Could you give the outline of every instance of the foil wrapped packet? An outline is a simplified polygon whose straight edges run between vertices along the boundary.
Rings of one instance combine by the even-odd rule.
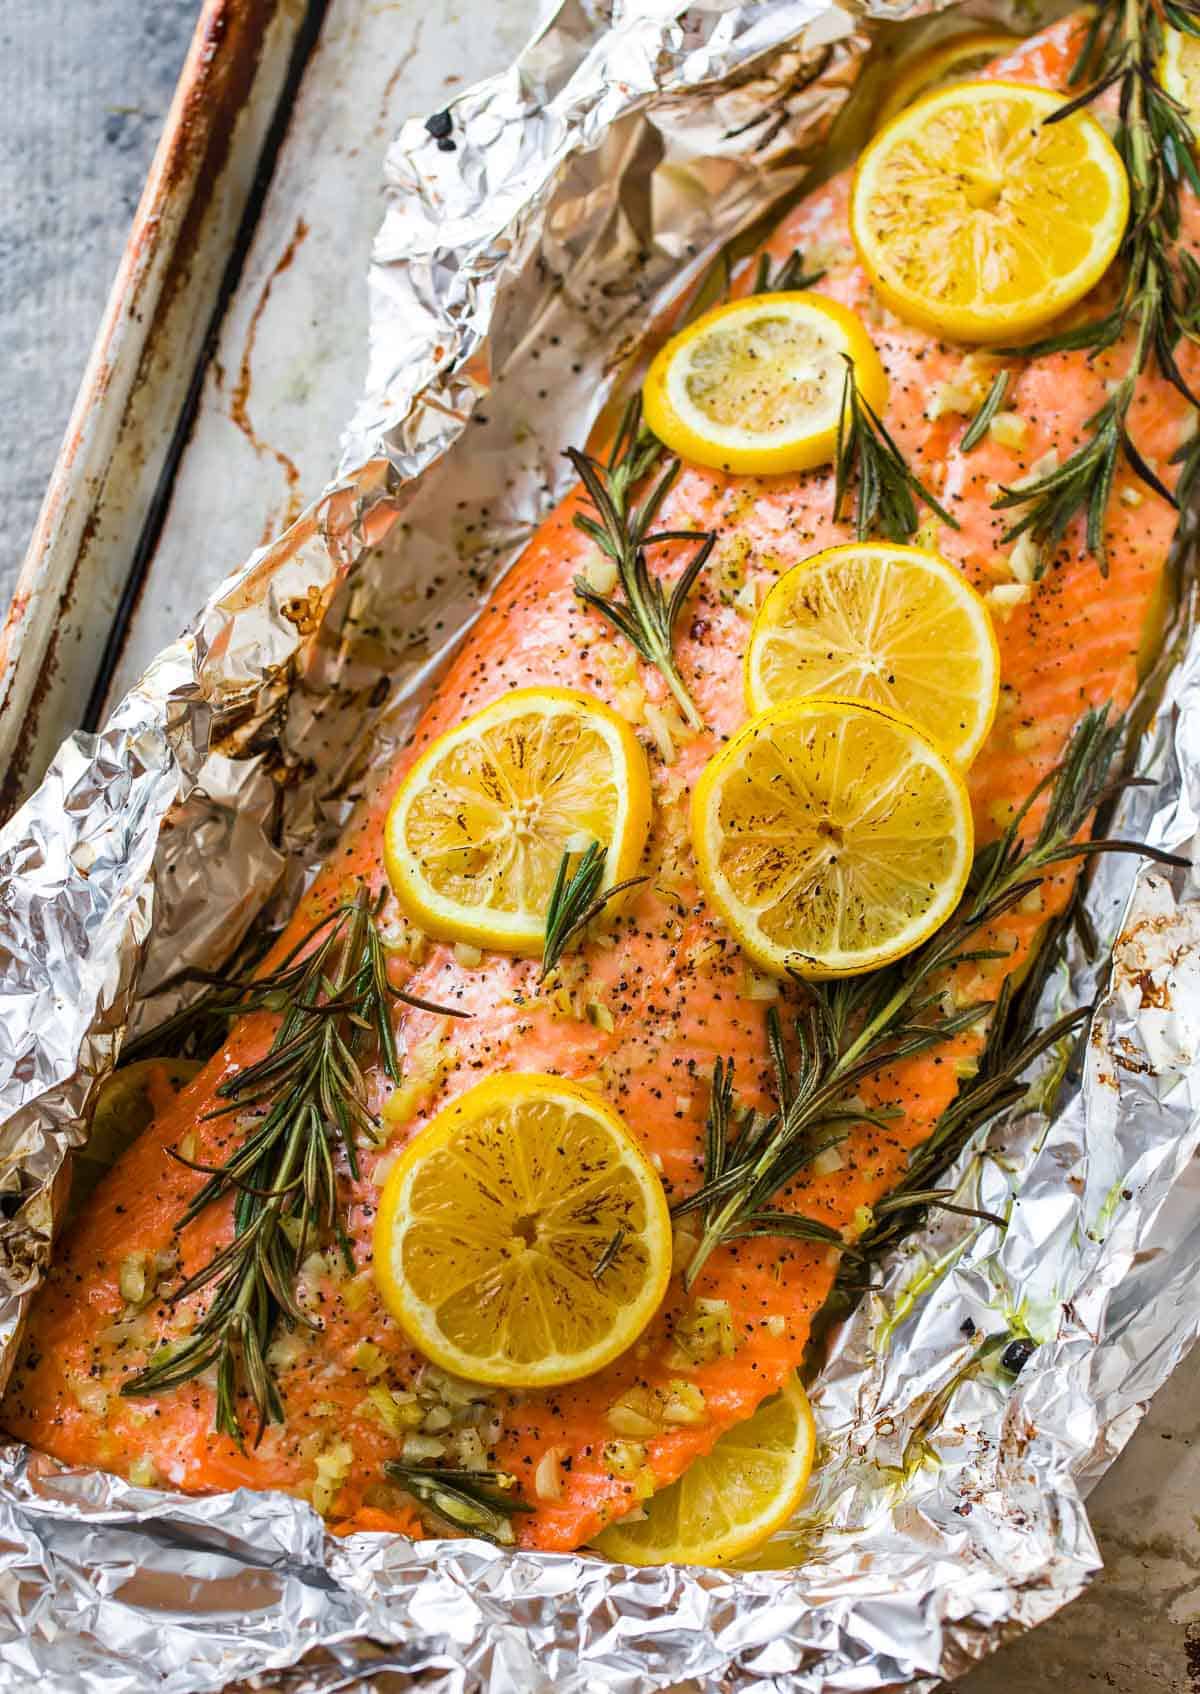
[[[90,1106],[127,1033],[173,1009],[179,970],[223,961],[255,921],[281,918],[413,721],[444,657],[570,476],[561,447],[584,441],[636,338],[722,247],[803,182],[865,107],[881,42],[946,23],[937,6],[799,0],[560,0],[515,66],[452,103],[453,152],[413,121],[388,153],[390,201],[372,267],[372,338],[368,390],[346,434],[341,477],[294,526],[218,586],[190,631],[162,653],[98,735],[68,741],[36,794],[0,834],[0,1359],[10,1364],[23,1313],[51,1257],[68,1152],[86,1139]],[[821,1455],[804,1513],[768,1549],[773,1570],[624,1569],[591,1556],[502,1552],[476,1542],[330,1536],[307,1504],[273,1493],[186,1498],[59,1466],[15,1444],[0,1450],[0,1688],[180,1694],[280,1676],[290,1690],[385,1686],[390,1675],[445,1694],[555,1690],[786,1687],[794,1694],[932,1686],[1075,1595],[1099,1564],[1083,1501],[1200,1325],[1185,1290],[1200,1263],[1200,908],[1194,876],[1105,860],[1087,895],[1099,957],[1075,949],[1046,988],[1047,1006],[1100,996],[1079,1073],[1049,1119],[1031,1103],[1001,1119],[956,1173],[967,1205],[1009,1216],[1008,1230],[945,1215],[905,1242],[835,1339],[812,1391]],[[1140,764],[1149,781],[1123,801],[1122,832],[1193,855],[1200,802],[1200,653],[1185,605],[1148,704]]]

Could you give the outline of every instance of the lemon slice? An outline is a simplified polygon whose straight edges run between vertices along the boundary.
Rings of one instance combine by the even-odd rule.
[[[623,1123],[594,1093],[559,1078],[537,1074],[504,1074],[485,1081],[445,1107],[405,1151],[385,1183],[374,1233],[374,1271],[384,1302],[419,1349],[445,1369],[473,1381],[519,1387],[543,1386],[575,1380],[601,1368],[635,1342],[663,1298],[671,1271],[671,1224],[661,1182]]]
[[[447,940],[531,955],[542,950],[546,911],[563,851],[581,852],[594,840],[606,851],[603,888],[634,875],[647,837],[652,804],[647,760],[629,725],[600,701],[579,691],[543,687],[514,690],[437,739],[416,761],[394,797],[385,825],[385,861],[392,888],[405,913],[428,933]]]
[[[973,827],[967,791],[954,765],[916,726],[879,707],[843,700],[814,698],[778,704],[749,721],[707,765],[692,796],[692,834],[700,882],[744,950],[768,971],[817,978],[851,975],[881,966],[913,949],[952,914],[961,896],[972,861]]]
[[[684,460],[737,473],[768,474],[808,469],[833,459],[849,358],[853,363],[859,392],[878,413],[886,404],[888,381],[862,320],[840,304],[815,293],[798,291],[749,296],[709,310],[666,344],[653,361],[643,388],[644,417],[655,434]]]
[[[1160,67],[1160,80],[1167,93],[1184,108],[1186,119],[1195,139],[1200,140],[1200,38],[1190,33],[1169,27],[1164,31],[1164,51]]]
[[[636,1565],[671,1563],[718,1566],[748,1553],[774,1533],[795,1511],[808,1485],[816,1438],[807,1396],[794,1376],[749,1417],[722,1434],[709,1454],[694,1461],[679,1479],[647,1500],[644,1517],[636,1521],[621,1520],[604,1530],[593,1545],[614,1560]]]
[[[979,750],[993,722],[999,691],[999,652],[987,607],[959,570],[934,553],[915,547],[884,543],[855,543],[823,551],[782,575],[764,599],[753,624],[746,659],[746,696],[752,714],[785,700],[817,695],[856,699],[883,706],[913,721],[965,769]]]
[[[1051,125],[1045,122],[1064,102],[1060,93],[998,80],[952,84],[904,110],[868,144],[860,158],[852,189],[851,226],[860,257],[880,296],[902,317],[943,336],[974,342],[999,341],[1026,334],[1064,311],[1093,288],[1116,254],[1125,229],[1129,202],[1127,176],[1117,152],[1096,120],[1081,111]]]
[[[887,95],[883,102],[874,128],[880,128],[921,95],[954,82],[974,77],[995,59],[1014,48],[1019,38],[1002,32],[987,30],[972,30],[923,48],[894,67]]]

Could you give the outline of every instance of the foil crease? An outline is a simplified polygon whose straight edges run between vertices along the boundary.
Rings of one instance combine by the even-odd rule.
[[[72,738],[0,842],[0,1362],[7,1371],[24,1309],[50,1258],[65,1154],[86,1139],[89,1107],[126,1034],[177,1005],[180,967],[218,964],[259,917],[282,918],[361,794],[407,732],[443,658],[566,480],[561,446],[586,439],[641,330],[717,249],[803,180],[846,104],[877,32],[939,8],[874,0],[847,10],[815,0],[560,1],[515,66],[453,102],[453,153],[412,122],[389,152],[390,204],[372,265],[372,339],[367,393],[345,436],[341,477],[294,526],[220,584],[192,629],[163,653],[97,736]],[[1080,1066],[1050,1118],[1030,1098],[961,1163],[962,1195],[1010,1224],[933,1224],[905,1243],[835,1340],[811,1392],[822,1446],[810,1498],[755,1571],[629,1570],[583,1555],[507,1554],[477,1543],[329,1536],[311,1508],[281,1495],[237,1493],[193,1500],[60,1466],[14,1443],[0,1450],[0,1687],[100,1694],[191,1694],[236,1683],[312,1691],[417,1684],[438,1694],[763,1687],[826,1694],[934,1685],[1072,1598],[1099,1564],[1083,1502],[1200,1326],[1190,1289],[1200,1257],[1200,914],[1195,875],[1103,861],[1087,896],[1102,962],[1071,952],[1047,990],[1047,1008],[1101,995]],[[1200,642],[1184,627],[1140,757],[1149,782],[1124,800],[1122,830],[1191,854],[1200,828]]]

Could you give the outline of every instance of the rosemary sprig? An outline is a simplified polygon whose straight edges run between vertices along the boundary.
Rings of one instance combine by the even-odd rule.
[[[858,390],[853,361],[846,356],[846,374],[844,379],[835,458],[834,521],[839,521],[852,486],[855,490],[854,511],[857,538],[864,541],[877,530],[894,542],[905,542],[916,532],[919,522],[918,502],[923,502],[952,529],[960,526],[909,468],[898,446],[882,420]]]
[[[546,913],[541,976],[543,980],[555,967],[572,942],[615,896],[648,880],[641,876],[625,880],[606,889],[600,890],[605,868],[605,854],[597,842],[591,841],[572,871],[571,864],[576,855],[568,849],[561,856]]]
[[[1099,0],[1071,74],[1071,87],[1087,81],[1084,91],[1064,104],[1049,121],[1057,121],[1088,105],[1110,88],[1117,87],[1119,120],[1114,140],[1130,181],[1130,213],[1120,255],[1125,274],[1115,306],[1100,318],[1012,351],[1030,357],[1066,350],[1090,349],[1092,356],[1115,345],[1131,327],[1135,337],[1128,367],[1106,401],[1087,421],[1088,440],[1057,469],[1022,488],[1009,488],[993,503],[997,509],[1023,508],[1023,516],[1007,533],[1006,540],[1028,532],[1038,547],[1042,569],[1074,519],[1085,513],[1087,546],[1107,573],[1104,526],[1109,497],[1122,458],[1141,480],[1173,505],[1175,500],[1133,444],[1127,425],[1138,378],[1153,361],[1163,378],[1193,404],[1197,403],[1179,368],[1175,351],[1181,337],[1200,340],[1200,268],[1189,254],[1174,249],[1180,226],[1180,190],[1185,179],[1199,193],[1200,183],[1186,111],[1162,87],[1157,77],[1167,26],[1200,34],[1200,6],[1189,0]]]
[[[778,267],[772,275],[770,256],[764,252],[759,258],[752,293],[756,295],[781,292],[802,291],[812,288],[825,274],[824,269],[810,271],[806,270],[801,249],[796,248]]]
[[[204,984],[204,992],[177,1011],[123,1046],[118,1063],[123,1066],[143,1058],[182,1057],[207,1059],[224,1039],[232,1022],[249,1010],[281,1010],[284,1001],[273,994],[267,979],[257,979],[247,974],[265,955],[273,939],[269,932],[256,932],[252,942],[244,943],[238,954],[237,968],[217,972],[188,968],[172,974],[155,989],[156,996],[184,985]]]
[[[712,308],[731,299],[735,272],[739,259],[731,247],[726,246],[718,253],[701,278],[686,309],[678,321],[677,330],[683,330]],[[824,269],[808,271],[805,267],[802,251],[796,247],[772,273],[769,254],[761,253],[754,271],[753,295],[804,290],[813,287],[825,274]]]
[[[575,578],[575,594],[609,620],[629,641],[642,659],[658,668],[690,726],[702,728],[701,719],[675,663],[673,643],[675,627],[692,588],[715,546],[715,533],[689,530],[653,530],[654,521],[682,466],[677,457],[669,457],[657,481],[639,502],[634,495],[638,485],[660,464],[665,449],[642,423],[640,396],[634,396],[625,409],[607,461],[603,462],[572,447],[566,453],[585,487],[595,515],[577,512],[574,522],[615,564],[624,599],[618,600],[593,588],[582,575]],[[677,543],[696,543],[696,550],[669,592],[649,569],[647,554],[650,548]]]
[[[891,967],[829,984],[809,983],[794,1025],[795,1061],[788,1055],[777,1010],[768,1012],[768,1043],[775,1079],[774,1112],[739,1120],[734,1108],[732,1066],[719,1060],[714,1071],[701,1187],[673,1207],[676,1217],[699,1211],[705,1227],[684,1277],[689,1287],[717,1244],[751,1235],[784,1235],[841,1244],[841,1236],[820,1223],[770,1204],[820,1153],[844,1140],[853,1123],[874,1122],[886,1127],[888,1113],[867,1110],[853,1098],[857,1086],[866,1076],[944,1043],[992,1010],[987,1000],[946,1011],[942,996],[949,974],[962,964],[1005,957],[1003,950],[978,946],[978,935],[1026,897],[1062,861],[1112,851],[1134,853],[1176,866],[1187,862],[1141,843],[1107,839],[1077,840],[1086,820],[1109,792],[1109,773],[1122,740],[1123,723],[1091,710],[1078,725],[1059,767],[1035,787],[1000,839],[978,853],[967,892],[957,914],[913,954]],[[1050,789],[1042,824],[1028,845],[1021,834],[1032,806]]]
[[[532,1510],[529,1505],[510,1496],[517,1479],[505,1472],[430,1468],[389,1460],[384,1463],[385,1473],[416,1499],[456,1528],[471,1536],[485,1539],[501,1545],[511,1545],[515,1539],[511,1520],[515,1514]]]
[[[618,1225],[591,1269],[590,1274],[593,1280],[598,1283],[615,1262],[626,1235],[626,1231],[624,1225]]]
[[[961,449],[964,453],[972,451],[983,438],[992,420],[1003,404],[1010,378],[1008,369],[1002,369],[995,376],[987,394],[975,417],[965,433],[960,444]]]
[[[150,1395],[174,1388],[216,1367],[216,1430],[242,1441],[239,1378],[258,1415],[258,1432],[283,1417],[282,1402],[266,1356],[279,1320],[315,1327],[297,1303],[294,1290],[300,1268],[315,1238],[336,1237],[349,1267],[354,1263],[339,1211],[334,1155],[343,1148],[352,1176],[358,1175],[358,1138],[376,1139],[358,1057],[371,1044],[391,1081],[401,1077],[390,1012],[395,998],[452,1016],[457,1013],[408,996],[390,985],[373,903],[365,890],[318,922],[274,972],[242,987],[239,1010],[282,1010],[280,1025],[265,1057],[230,1076],[217,1090],[225,1103],[208,1116],[246,1114],[259,1120],[224,1164],[213,1167],[172,1155],[207,1177],[176,1223],[180,1230],[224,1196],[233,1194],[233,1237],[212,1259],[173,1290],[173,1305],[215,1284],[213,1296],[184,1344],[162,1348],[120,1391],[127,1396]]]
[[[1029,531],[1038,549],[1037,575],[1043,574],[1047,560],[1052,557],[1071,523],[1081,513],[1086,514],[1086,545],[1098,560],[1102,575],[1108,575],[1104,528],[1109,497],[1123,455],[1141,479],[1174,507],[1177,501],[1137,450],[1125,425],[1136,379],[1136,372],[1126,378],[1100,409],[1085,422],[1090,438],[1064,463],[1032,483],[1020,488],[1009,487],[993,503],[993,509],[1001,510],[1024,507],[1024,515],[1004,534],[1007,542]]]
[[[888,1196],[873,1206],[874,1222],[856,1243],[860,1256],[855,1269],[867,1258],[875,1258],[913,1228],[930,1206],[1003,1225],[1004,1219],[952,1203],[953,1190],[938,1184],[979,1130],[1007,1108],[1018,1103],[1027,1093],[1026,1071],[1044,1053],[1075,1038],[1094,1010],[1090,1004],[1066,1013],[1044,1028],[1031,1027],[1037,999],[1023,988],[1015,994],[1007,979],[996,1002],[978,1072],[963,1084],[953,1102],[940,1117],[930,1137],[912,1154],[904,1180]]]

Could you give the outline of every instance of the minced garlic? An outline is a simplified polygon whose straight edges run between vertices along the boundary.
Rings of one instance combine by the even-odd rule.
[[[328,1516],[352,1466],[354,1457],[353,1449],[347,1441],[338,1441],[319,1453],[315,1461],[315,1477],[312,1488],[312,1502],[315,1508],[323,1517]]]
[[[1008,584],[998,584],[989,590],[986,597],[993,609],[994,613],[1004,621],[1018,605],[1030,599],[1032,592],[1031,584],[1015,582]]]
[[[545,1501],[554,1501],[560,1498],[563,1491],[563,1479],[562,1462],[569,1452],[567,1446],[554,1446],[547,1449],[540,1458],[534,1473],[534,1492],[537,1499]]]
[[[392,1435],[402,1438],[418,1427],[422,1420],[423,1412],[414,1395],[403,1391],[394,1391],[381,1384],[376,1384],[369,1389],[364,1401],[360,1403],[360,1410],[375,1419]]]
[[[1030,533],[1026,531],[1018,538],[1009,555],[1008,562],[1012,575],[1016,581],[1027,584],[1032,583],[1037,575],[1039,560],[1039,550]]]
[[[418,1043],[405,1058],[403,1079],[384,1104],[382,1113],[385,1123],[391,1126],[406,1124],[425,1107],[434,1096],[454,1058],[455,1046],[440,1035],[432,1035]],[[386,1178],[377,1168],[372,1179],[380,1186]]]
[[[604,596],[610,594],[616,586],[618,579],[618,568],[615,560],[596,545],[580,573],[589,586],[596,594]]]
[[[710,1363],[719,1357],[731,1355],[737,1348],[737,1339],[729,1301],[721,1299],[696,1298],[675,1326],[670,1363],[679,1366],[696,1366]]]
[[[136,1486],[149,1488],[155,1486],[159,1479],[159,1474],[153,1457],[148,1454],[140,1454],[129,1467],[128,1480]]]
[[[605,1443],[602,1452],[603,1461],[610,1474],[626,1479],[634,1476],[642,1469],[646,1462],[647,1450],[644,1444],[632,1441],[618,1440]]]
[[[606,1421],[618,1434],[638,1438],[645,1438],[661,1432],[665,1427],[691,1425],[702,1423],[706,1415],[705,1395],[698,1386],[682,1378],[670,1380],[666,1388],[636,1387],[630,1389],[607,1410]]]
[[[1014,450],[1022,450],[1026,441],[1028,429],[1027,420],[1019,414],[1011,411],[999,411],[991,419],[988,426],[989,436],[1001,445]]]
[[[122,1297],[127,1305],[138,1306],[145,1297],[147,1281],[147,1257],[139,1254],[130,1256],[122,1261],[119,1272],[118,1285]]]
[[[440,1438],[419,1433],[411,1433],[404,1438],[403,1455],[406,1462],[419,1463],[442,1459],[446,1452],[446,1442]]]
[[[672,1242],[673,1252],[673,1269],[678,1272],[686,1271],[699,1246],[699,1238],[685,1223],[676,1225],[673,1230]]]
[[[812,1159],[811,1168],[816,1176],[824,1176],[832,1174],[842,1169],[844,1162],[841,1146],[836,1145],[825,1148]]]
[[[377,1345],[369,1341],[365,1340],[358,1344],[352,1362],[353,1368],[361,1372],[368,1381],[373,1381],[385,1373],[388,1367],[387,1357]]]

